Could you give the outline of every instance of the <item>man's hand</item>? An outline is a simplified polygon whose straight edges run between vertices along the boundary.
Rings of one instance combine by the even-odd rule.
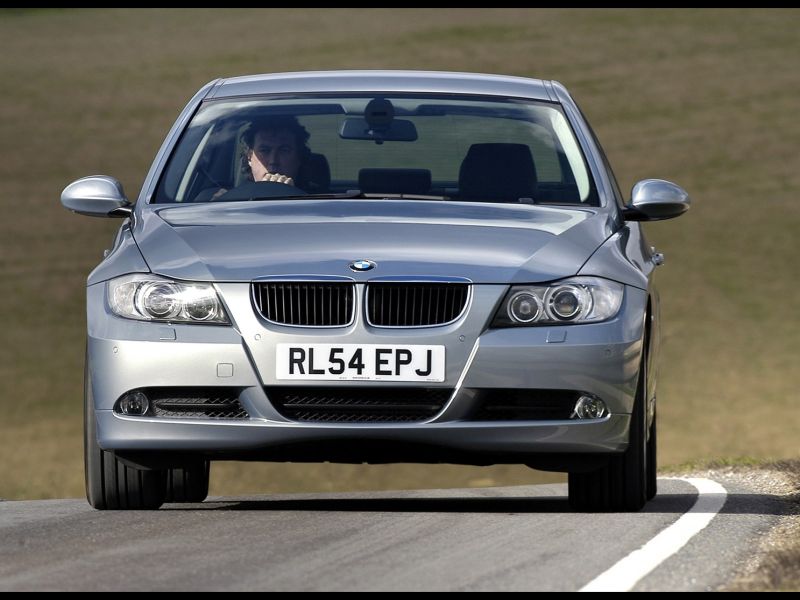
[[[228,191],[226,188],[221,188],[213,194],[210,199],[210,201],[214,201],[216,200],[223,195]]]
[[[282,183],[293,186],[294,184],[293,178],[277,173],[265,173],[261,180],[262,181],[275,182]]]

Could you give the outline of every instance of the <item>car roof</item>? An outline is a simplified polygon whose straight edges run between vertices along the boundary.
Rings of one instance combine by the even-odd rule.
[[[550,101],[557,100],[548,91],[548,82],[537,79],[499,75],[470,73],[426,71],[359,70],[342,71],[293,72],[244,76],[218,80],[208,94],[207,99],[213,99],[264,94],[299,93],[375,92],[414,93],[455,93],[519,97]]]

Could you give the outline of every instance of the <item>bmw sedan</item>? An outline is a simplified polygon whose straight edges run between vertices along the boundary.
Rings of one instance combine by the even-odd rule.
[[[61,203],[75,213],[123,219],[112,249],[88,277],[85,388],[85,465],[87,501],[97,509],[153,509],[167,502],[198,502],[207,497],[210,463],[219,460],[453,463],[471,465],[514,463],[569,474],[569,504],[581,511],[636,511],[656,494],[656,381],[659,344],[659,301],[652,274],[664,258],[645,241],[640,222],[672,218],[690,208],[687,192],[666,180],[644,179],[624,199],[596,136],[565,88],[557,82],[483,74],[397,71],[336,71],[261,75],[211,81],[191,99],[164,140],[134,204],[116,179],[102,174],[79,179],[64,189]]]

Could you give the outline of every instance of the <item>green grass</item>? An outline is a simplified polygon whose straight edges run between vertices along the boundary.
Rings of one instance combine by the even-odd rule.
[[[800,415],[794,405],[800,359],[800,290],[796,260],[800,222],[800,123],[796,113],[800,90],[800,10],[223,10],[0,10],[0,75],[4,82],[0,110],[0,311],[5,320],[0,346],[0,457],[0,498],[81,496],[81,383],[85,323],[83,284],[109,244],[118,222],[78,217],[65,211],[58,202],[60,192],[72,179],[103,172],[118,177],[134,198],[155,153],[177,114],[200,86],[215,77],[264,72],[344,68],[408,68],[486,72],[559,79],[569,87],[594,126],[625,190],[647,176],[675,180],[689,191],[695,203],[689,214],[676,221],[647,225],[648,240],[668,257],[658,274],[664,322],[660,386],[660,458],[664,464],[746,455],[759,459],[796,457]],[[535,473],[524,468],[378,467],[230,464],[215,470],[212,492],[506,484],[534,482]]]

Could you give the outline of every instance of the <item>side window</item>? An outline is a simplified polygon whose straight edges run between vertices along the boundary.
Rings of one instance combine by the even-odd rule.
[[[612,191],[615,197],[617,205],[622,208],[625,204],[624,196],[621,191],[615,175],[606,155],[604,150],[588,120],[573,98],[573,101],[591,136],[594,143],[598,150],[602,160],[603,166],[607,174],[612,187]]]
[[[186,199],[188,190],[197,186],[197,181],[203,171],[198,168],[201,156],[206,149],[208,141],[213,131],[213,126],[208,129],[191,156],[179,184],[175,198],[175,202],[182,202]]]
[[[625,201],[619,186],[615,175],[612,169],[605,153],[592,130],[592,135],[599,150],[603,161],[603,164],[608,174],[608,176],[612,186],[613,192],[616,198],[617,204],[621,207],[625,205]]]
[[[171,159],[164,178],[158,189],[161,195],[171,199],[166,201],[158,197],[157,202],[183,202],[187,195],[187,191],[196,179],[197,166],[202,149],[207,144],[212,127],[194,127],[187,130]]]
[[[182,151],[176,153],[172,160],[180,165],[180,169],[170,168],[164,186],[166,191],[174,190],[174,202],[190,202],[223,188],[227,189],[234,187],[240,166],[239,154],[236,150],[238,139],[238,132],[243,128],[239,123],[226,122],[221,124],[212,124],[206,127],[198,127],[188,132],[187,138],[198,138],[196,144],[185,144],[178,148]],[[182,173],[179,179],[172,175]],[[192,150],[187,152],[182,149]]]
[[[232,187],[236,187],[244,183],[247,179],[246,172],[243,167],[247,167],[246,160],[247,145],[244,140],[244,134],[249,126],[250,122],[245,122],[238,127],[235,134],[235,141],[231,148],[230,159],[230,170],[232,174]]]

